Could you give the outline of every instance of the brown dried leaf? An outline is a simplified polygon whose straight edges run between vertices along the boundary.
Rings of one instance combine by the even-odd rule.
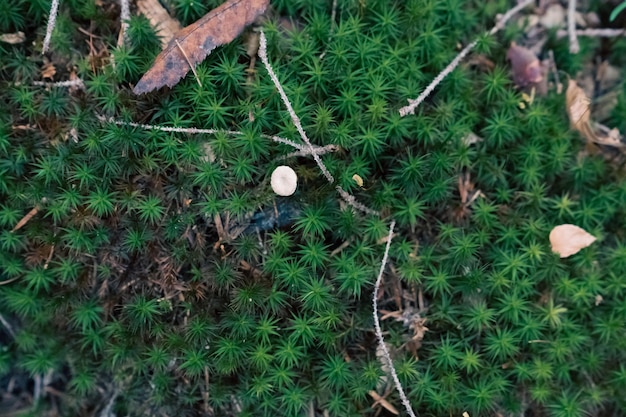
[[[582,249],[591,245],[596,239],[595,237],[579,227],[571,224],[564,224],[555,227],[551,230],[549,237],[551,243],[552,251],[559,254],[562,259],[578,253]]]
[[[570,79],[566,93],[566,104],[568,116],[573,127],[580,132],[582,136],[586,139],[588,145],[596,144],[610,146],[615,148],[624,149],[626,148],[625,144],[621,141],[622,137],[620,133],[617,129],[611,129],[597,123],[591,122],[590,100],[582,88],[574,81]]]
[[[589,140],[593,140],[593,138],[588,137],[590,130],[589,126],[590,118],[590,100],[586,95],[583,89],[577,85],[575,81],[570,79],[568,82],[568,87],[566,91],[566,108],[572,126],[584,135]]]
[[[194,66],[201,62],[215,47],[230,42],[237,36],[260,15],[264,12],[270,0],[229,0],[208,13],[199,20],[183,29],[170,41],[166,49],[159,54],[153,65],[137,84],[133,90],[135,94],[142,94],[164,86],[172,87],[180,81],[188,72]]]
[[[148,19],[157,32],[161,40],[162,48],[165,48],[167,45],[182,28],[178,20],[172,18],[158,0],[137,0],[137,9]]]

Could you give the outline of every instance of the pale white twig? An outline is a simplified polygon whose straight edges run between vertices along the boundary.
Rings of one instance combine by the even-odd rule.
[[[498,18],[497,22],[494,26],[489,32],[490,36],[496,34],[499,30],[503,29],[508,21],[516,14],[526,7],[536,2],[533,0],[524,0],[512,8],[508,10],[505,14]]]
[[[304,149],[296,151],[287,154],[277,158],[282,160],[287,159],[294,157],[305,156],[310,155],[310,151],[307,149]],[[323,147],[315,147],[315,153],[318,155],[322,155],[327,153],[334,152],[338,150],[338,146],[330,144],[332,145],[327,145]]]
[[[49,17],[46,30],[46,34],[44,40],[43,46],[42,53],[46,53],[48,51],[53,30],[55,26],[59,5],[59,0],[52,0],[51,7],[49,13]]]
[[[130,13],[129,0],[120,0],[121,11],[120,15],[121,25],[120,31],[121,37],[121,42],[126,44],[128,37],[128,30],[130,17]],[[120,43],[118,39],[118,45]]]
[[[450,63],[426,88],[416,99],[409,99],[409,105],[401,108],[399,111],[401,118],[409,114],[414,114],[416,109],[439,84],[446,76],[450,74],[477,44],[477,39],[466,46]],[[524,8],[534,2],[534,0],[525,0],[520,3],[505,13],[488,33],[489,35],[493,35],[503,28],[510,18]]]
[[[335,22],[337,10],[337,6],[338,0],[333,0],[331,12],[331,27],[327,41],[330,43],[335,26]],[[327,52],[327,50],[323,50],[325,51],[320,54],[319,59],[321,60],[323,59]]]
[[[577,36],[576,29],[576,0],[568,0],[567,23],[567,27],[569,39],[569,49],[571,54],[576,54],[580,51],[580,47]]]
[[[375,215],[376,216],[380,216],[380,213],[367,207],[361,203],[357,202],[355,197],[347,192],[341,187],[337,185],[336,189],[343,199],[351,206],[367,214]]]
[[[416,417],[416,416],[406,395],[401,384],[395,369],[390,355],[386,345],[385,344],[378,315],[378,305],[377,300],[385,267],[388,259],[389,251],[393,235],[393,231],[395,226],[395,221],[392,221],[390,225],[388,236],[383,258],[381,263],[381,267],[375,284],[372,300],[373,304],[373,312],[375,331],[379,346],[383,353],[383,356],[386,361],[402,402],[409,416]]]
[[[55,82],[33,81],[33,85],[37,86],[52,87],[76,87],[84,90],[84,83],[82,79],[78,78],[77,79],[66,81]]]
[[[626,30],[622,29],[604,28],[592,28],[590,29],[577,29],[575,32],[578,37],[584,36],[585,37],[617,37],[626,35]],[[557,33],[557,38],[562,38],[568,36],[568,31],[563,30],[559,30]]]
[[[437,76],[415,100],[408,100],[410,104],[400,109],[400,115],[403,117],[409,114],[414,114],[415,110],[448,74],[452,72],[472,49],[477,45],[477,41],[474,41],[469,44],[456,56],[444,70],[437,75]]]
[[[12,338],[15,338],[15,333],[12,327],[8,321],[0,314],[0,323],[2,323],[5,328]]]
[[[184,128],[176,127],[141,124],[133,122],[125,122],[112,118],[107,118],[101,115],[97,115],[98,119],[102,122],[107,122],[122,126],[138,127],[145,130],[157,130],[166,132],[196,134],[207,134],[212,135],[220,133],[230,135],[244,135],[244,132],[232,130],[209,129],[197,128],[193,127],[189,128]],[[293,147],[298,150],[297,156],[304,156],[316,154],[321,155],[326,153],[335,151],[334,145],[328,145],[324,147],[313,146],[312,151],[307,147],[296,143],[288,139],[273,135],[266,135],[262,134],[261,136],[278,143],[282,143]]]
[[[293,122],[305,144],[307,145],[315,161],[329,183],[333,183],[334,179],[318,155],[314,152],[313,147],[306,134],[302,126],[299,118],[295,112],[282,86],[272,68],[267,56],[267,39],[262,29],[260,32],[260,44],[258,54],[280,95],[282,100],[286,107]]]

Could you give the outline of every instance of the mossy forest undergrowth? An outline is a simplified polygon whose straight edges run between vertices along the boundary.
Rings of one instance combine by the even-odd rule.
[[[422,416],[618,416],[626,409],[626,188],[624,166],[584,152],[583,138],[570,128],[563,97],[553,90],[523,109],[505,57],[510,42],[523,40],[523,30],[514,23],[495,36],[481,38],[476,52],[495,62],[495,69],[465,63],[453,71],[414,115],[401,118],[397,110],[413,98],[451,61],[460,48],[482,34],[513,1],[339,0],[333,26],[330,0],[273,0],[262,27],[268,38],[268,56],[313,144],[339,147],[322,158],[339,185],[382,216],[364,215],[347,206],[309,157],[281,158],[294,150],[262,135],[276,135],[297,140],[297,132],[266,71],[258,61],[251,70],[245,35],[216,50],[197,69],[197,78],[191,73],[176,87],[137,97],[130,91],[161,49],[147,18],[132,13],[126,46],[118,46],[119,5],[109,0],[63,0],[48,55],[40,54],[49,6],[48,0],[0,1],[0,34],[22,30],[28,39],[18,44],[0,43],[0,357],[0,409],[41,415],[270,416],[338,416],[391,415],[369,392],[374,391],[404,414],[398,395],[377,354],[371,299],[391,218],[397,222],[379,299],[384,335],[401,382],[415,411]],[[553,49],[562,78],[599,56],[623,67],[625,40],[581,39],[581,53],[571,56],[566,40],[551,36],[544,50]],[[566,260],[551,252],[548,235],[553,226],[574,223],[599,238],[594,244]],[[276,197],[268,184],[272,169],[287,163],[299,174],[298,192],[290,197]],[[168,5],[184,26],[220,4],[218,0],[174,0]],[[153,125],[238,130],[244,134],[193,135],[144,129],[104,122],[102,118]],[[85,89],[35,86],[51,63],[57,72],[43,81],[84,80]],[[470,205],[462,203],[458,185],[460,176],[482,194]],[[626,130],[626,99],[621,91],[611,126]],[[607,24],[611,8],[594,1],[591,6]],[[33,208],[37,212],[19,230],[11,231]],[[484,139],[468,146],[466,139],[471,132]]]

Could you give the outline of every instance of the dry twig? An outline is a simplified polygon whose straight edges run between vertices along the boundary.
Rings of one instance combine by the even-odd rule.
[[[52,34],[55,25],[58,12],[59,0],[52,0],[46,31],[46,33],[43,44],[42,53],[48,52],[49,47]]]
[[[568,0],[567,21],[567,27],[570,45],[569,46],[570,53],[577,54],[580,50],[580,46],[577,38],[576,27],[576,0]]]
[[[409,114],[414,114],[416,109],[426,98],[441,82],[446,76],[450,74],[478,43],[478,41],[476,40],[466,46],[450,63],[443,71],[439,73],[435,79],[430,83],[416,99],[409,99],[409,105],[401,108],[399,111],[400,115],[403,117]],[[520,3],[505,13],[488,33],[489,35],[493,35],[503,28],[507,22],[514,15],[527,6],[535,2],[532,0],[525,0]]]
[[[395,226],[395,221],[392,221],[390,225],[386,246],[379,273],[375,285],[372,298],[373,306],[373,312],[375,331],[380,348],[386,361],[402,402],[409,416],[416,417],[416,416],[406,395],[400,382],[388,350],[384,342],[384,338],[382,332],[378,315],[378,303],[377,296],[380,288],[385,267],[387,263],[389,252],[393,234],[393,230]]]

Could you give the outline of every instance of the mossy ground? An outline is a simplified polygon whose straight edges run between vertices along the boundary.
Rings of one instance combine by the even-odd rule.
[[[356,416],[383,413],[367,392],[374,390],[399,409],[401,404],[377,356],[370,299],[391,218],[398,221],[380,301],[382,310],[418,312],[428,329],[422,338],[400,322],[382,321],[399,377],[415,410],[422,416],[460,415],[611,416],[626,408],[626,203],[624,168],[598,155],[584,155],[582,138],[569,128],[563,97],[552,91],[523,110],[504,57],[510,42],[524,36],[515,24],[494,38],[483,38],[477,51],[497,64],[492,70],[466,64],[454,71],[412,117],[401,118],[397,110],[417,95],[457,53],[459,44],[465,45],[493,24],[496,14],[511,7],[508,1],[339,0],[336,26],[330,20],[330,2],[276,0],[263,27],[269,39],[269,57],[313,143],[337,145],[340,150],[322,157],[339,185],[383,217],[365,216],[346,206],[309,157],[280,158],[294,149],[271,141],[265,134],[297,139],[297,132],[264,68],[259,63],[251,69],[243,37],[218,49],[196,69],[202,87],[191,74],[176,87],[137,97],[130,91],[161,48],[146,18],[131,17],[128,46],[118,47],[119,10],[115,1],[63,0],[49,55],[40,55],[49,4],[42,0],[17,0],[0,4],[0,33],[24,30],[26,42],[0,45],[0,311],[6,322],[0,329],[0,408],[19,408],[32,415],[95,415],[107,409],[118,415]],[[550,37],[546,49],[554,49],[559,69],[572,75],[599,54],[622,66],[625,41],[583,40],[581,54],[570,56],[566,41]],[[594,245],[565,260],[552,253],[547,238],[553,225],[575,223],[600,239]],[[295,196],[276,198],[268,184],[273,167],[288,163],[301,179]],[[190,135],[142,129],[103,121],[101,117],[152,125],[238,130],[243,135]],[[176,0],[169,5],[183,24],[191,23],[221,2]],[[34,86],[47,62],[55,66],[54,82],[76,76],[85,80],[85,90]],[[482,193],[469,207],[464,206],[458,188],[460,176]],[[614,125],[624,131],[624,91],[613,114]],[[34,207],[39,210],[20,230],[11,230]],[[472,131],[484,139],[469,146],[464,140]],[[48,385],[35,404],[24,398]],[[610,9],[601,4],[592,4],[606,20]],[[281,215],[281,228],[265,227]]]

